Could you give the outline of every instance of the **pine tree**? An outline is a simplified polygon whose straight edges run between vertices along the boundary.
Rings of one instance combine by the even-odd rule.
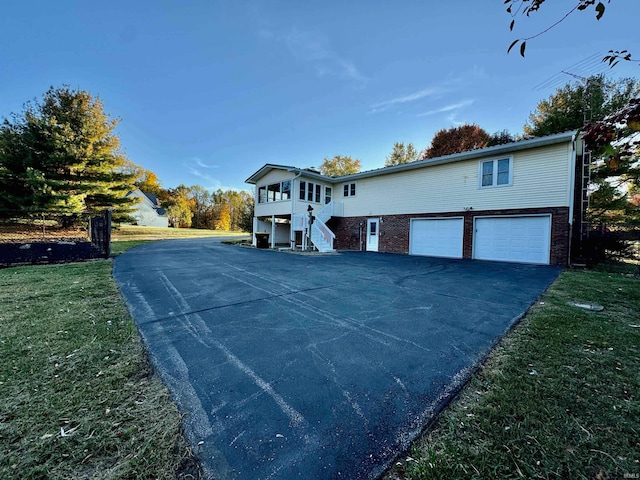
[[[22,115],[13,115],[13,121],[5,119],[0,129],[0,189],[5,193],[0,200],[0,209],[6,211],[35,212],[53,211],[61,213],[95,212],[110,208],[114,210],[113,217],[116,221],[126,219],[132,201],[124,196],[132,189],[134,177],[124,171],[127,160],[121,150],[119,139],[113,132],[119,122],[104,113],[101,101],[85,91],[65,87],[51,88],[44,94],[42,101],[27,103]]]

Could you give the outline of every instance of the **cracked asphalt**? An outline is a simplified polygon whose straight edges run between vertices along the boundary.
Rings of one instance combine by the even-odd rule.
[[[194,239],[156,242],[137,247],[115,258],[113,272],[144,340],[154,364],[185,417],[185,432],[210,479],[373,479],[378,478],[455,393],[476,364],[561,272],[556,267],[355,252],[321,255],[301,255],[224,245],[217,239]]]

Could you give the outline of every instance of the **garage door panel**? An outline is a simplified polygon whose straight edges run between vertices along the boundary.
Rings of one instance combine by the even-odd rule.
[[[546,214],[545,216],[499,217],[476,218],[474,227],[474,258],[478,259],[549,264],[551,218]]]
[[[455,258],[462,258],[463,250],[463,232],[464,228],[463,219],[459,218],[454,218],[450,219],[415,219],[411,221],[410,246],[410,254],[415,255],[433,256]]]

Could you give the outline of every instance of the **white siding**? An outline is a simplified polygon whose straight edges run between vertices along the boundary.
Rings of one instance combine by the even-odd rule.
[[[361,216],[422,213],[438,213],[462,211],[466,207],[472,207],[475,211],[487,210],[565,206],[570,206],[570,171],[571,147],[570,142],[521,152],[513,153],[513,185],[490,188],[479,188],[479,161],[495,158],[506,158],[502,156],[458,162],[374,177],[357,179],[356,196],[343,198],[339,188],[334,190],[337,200],[344,201],[344,216]]]
[[[324,195],[325,193],[324,188],[326,185],[333,186],[332,184],[322,182],[322,181],[312,178],[308,178],[303,175],[295,180],[294,193],[294,213],[296,214],[307,213],[307,209],[310,204],[313,207],[314,211],[319,211],[324,205]],[[299,199],[300,187],[300,181],[310,182],[316,185],[321,185],[320,199],[319,203]],[[335,189],[334,187],[333,192],[335,198]]]
[[[275,215],[284,215],[291,214],[291,200],[285,200],[263,203],[258,203],[258,197],[259,187],[265,186],[281,182],[288,179],[292,179],[295,175],[294,173],[285,170],[273,169],[259,180],[254,187],[255,215],[261,217]]]

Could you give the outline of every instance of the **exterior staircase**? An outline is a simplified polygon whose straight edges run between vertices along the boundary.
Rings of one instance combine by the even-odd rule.
[[[342,214],[338,210],[343,209],[343,204],[341,203],[331,201],[324,206],[315,216],[314,222],[311,226],[311,241],[314,247],[320,252],[335,252],[333,245],[335,239],[335,235],[325,223],[333,216],[337,214]]]

